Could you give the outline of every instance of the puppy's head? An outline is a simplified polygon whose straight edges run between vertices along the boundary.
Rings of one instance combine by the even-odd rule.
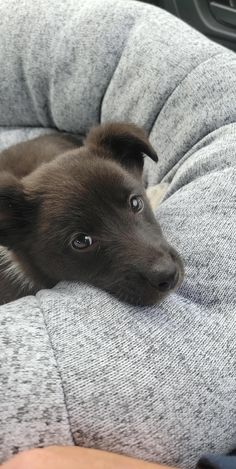
[[[11,249],[31,275],[46,286],[51,286],[61,280],[73,280],[82,281],[103,289],[124,301],[140,305],[154,304],[182,282],[183,268],[179,255],[166,241],[149,205],[142,183],[143,158],[145,154],[157,162],[157,156],[143,131],[132,124],[106,124],[90,131],[83,147],[61,155],[51,162],[42,166],[24,179],[22,183],[7,175],[2,177],[0,183],[0,243]]]

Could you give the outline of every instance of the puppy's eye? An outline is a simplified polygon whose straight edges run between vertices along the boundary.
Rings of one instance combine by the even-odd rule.
[[[72,248],[78,250],[83,250],[88,248],[94,244],[94,241],[90,236],[83,233],[80,233],[76,235],[76,237],[72,239],[71,244]]]
[[[129,201],[130,205],[131,208],[133,212],[137,213],[142,211],[144,207],[144,203],[143,199],[139,196],[131,196]]]

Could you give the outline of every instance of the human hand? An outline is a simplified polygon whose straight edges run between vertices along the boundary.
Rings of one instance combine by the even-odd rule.
[[[49,448],[31,450],[20,453],[7,462],[2,465],[2,469],[86,469],[175,469],[163,465],[148,463],[147,462],[103,451],[76,447],[77,446],[71,447],[54,446]]]

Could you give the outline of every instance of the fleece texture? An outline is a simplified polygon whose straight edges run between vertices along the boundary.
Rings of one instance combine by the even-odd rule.
[[[187,469],[192,469],[202,453],[225,453],[236,447],[236,294],[235,290],[236,248],[236,55],[209,40],[169,14],[153,6],[130,0],[37,0],[0,0],[0,149],[53,129],[85,134],[92,125],[111,120],[134,121],[146,129],[159,156],[159,164],[146,163],[145,184],[169,183],[169,189],[156,214],[169,241],[178,248],[184,259],[186,274],[182,287],[156,307],[138,308],[122,304],[103,292],[82,284],[66,283],[0,308],[0,462],[21,449],[52,444],[74,444],[114,451]]]

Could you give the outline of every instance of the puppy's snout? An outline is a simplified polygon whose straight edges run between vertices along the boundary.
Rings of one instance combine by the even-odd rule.
[[[176,266],[174,262],[171,262],[167,264],[169,265],[165,265],[162,267],[159,265],[154,265],[146,275],[146,277],[150,284],[154,287],[160,292],[163,293],[168,291],[174,288],[176,285],[178,281],[179,274]]]

